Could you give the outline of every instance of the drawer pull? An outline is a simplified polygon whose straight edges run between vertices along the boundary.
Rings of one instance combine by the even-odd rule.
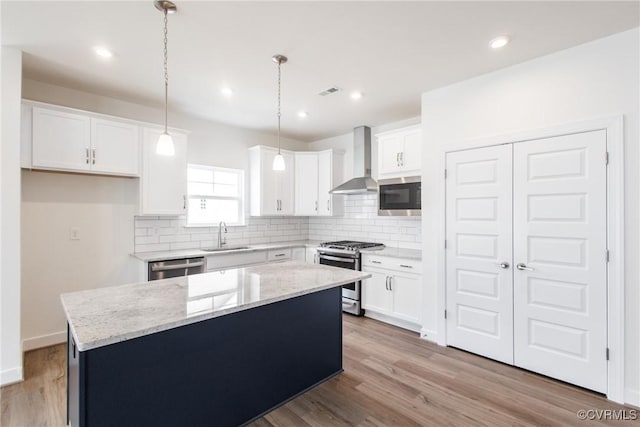
[[[285,253],[281,253],[279,254],[275,254],[275,257],[281,257],[286,255]]]
[[[409,265],[407,265],[401,264],[400,267],[409,268],[413,268],[413,266]]]
[[[372,260],[371,263],[376,264],[381,264],[381,263],[380,261]]]

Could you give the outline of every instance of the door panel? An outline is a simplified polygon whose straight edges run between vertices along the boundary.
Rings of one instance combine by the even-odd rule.
[[[409,171],[413,170],[420,171],[422,162],[421,145],[421,131],[417,131],[404,136],[404,143],[401,160],[402,169]]]
[[[53,110],[33,107],[32,136],[32,156],[33,166],[75,170],[90,170],[90,118],[86,116]]]
[[[333,196],[329,192],[333,187],[333,164],[332,159],[333,153],[329,151],[318,152],[318,211],[318,215],[331,215],[332,213]]]
[[[388,275],[372,270],[366,268],[362,270],[367,273],[371,274],[371,278],[362,281],[362,302],[363,308],[383,313],[392,313],[393,307],[393,293],[388,288]]]
[[[404,142],[402,136],[395,136],[391,137],[379,138],[379,153],[380,157],[379,162],[380,167],[379,174],[392,173],[400,171],[400,154],[403,150]]]
[[[133,175],[139,175],[139,137],[140,131],[138,126],[130,124],[101,119],[91,119],[92,145],[92,170],[98,172],[104,172],[119,173]]]
[[[286,168],[284,171],[273,171],[276,175],[277,189],[277,195],[280,202],[280,208],[279,215],[294,215],[294,206],[295,194],[294,184],[295,166],[294,155],[291,153],[287,152],[282,154],[285,162]]]
[[[261,167],[260,165],[261,193],[260,197],[262,205],[261,214],[264,215],[279,215],[278,186],[277,171],[273,171],[273,161],[277,152],[274,150],[269,150],[265,149],[260,151]],[[291,163],[287,164],[285,159],[285,166],[289,168],[292,167]]]
[[[514,356],[516,365],[578,385],[601,392],[606,392],[607,374],[606,351],[607,301],[606,250],[606,132],[602,130],[514,144],[514,263],[525,263],[532,271],[514,269]]]
[[[318,215],[317,205],[318,201],[318,174],[319,170],[318,163],[318,157],[317,153],[295,153],[295,215],[311,216]]]
[[[513,363],[513,337],[512,268],[501,268],[502,261],[511,264],[512,252],[512,193],[512,149],[510,144],[447,154],[446,208],[447,270],[447,338],[448,344],[507,363]]]

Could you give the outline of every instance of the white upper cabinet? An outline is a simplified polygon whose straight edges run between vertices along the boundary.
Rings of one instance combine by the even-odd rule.
[[[91,119],[92,149],[92,170],[96,172],[113,173],[119,173],[129,175],[138,175],[140,162],[139,153],[139,148],[140,128],[132,124],[102,119]]]
[[[250,170],[250,216],[277,216],[294,215],[294,185],[295,164],[294,153],[281,150],[287,168],[283,171],[274,171],[272,167],[274,158],[278,151],[274,148],[262,146],[257,146],[249,148]]]
[[[295,214],[305,216],[318,215],[318,207],[319,201],[318,197],[319,191],[318,185],[319,177],[318,173],[319,169],[318,153],[312,152],[295,152]]]
[[[22,151],[22,166],[29,168],[71,171],[118,175],[139,176],[140,127],[125,121],[110,120],[79,111],[62,107],[46,107],[38,105],[23,104]]]
[[[409,127],[403,128],[383,133],[376,135],[378,143],[378,177],[379,179],[421,175],[421,124]]]
[[[319,152],[295,152],[295,215],[302,216],[329,216],[342,213],[342,200],[328,192],[341,181],[342,171],[342,153],[338,153],[333,150],[327,150]]]
[[[157,141],[163,130],[154,128],[144,128],[143,133],[142,156],[142,172],[140,182],[140,215],[186,215],[187,195],[187,135],[176,131],[170,131],[174,142],[175,156],[165,156],[156,154]]]
[[[32,167],[86,171],[90,170],[91,129],[90,118],[82,115],[59,111],[39,108],[33,108],[32,137]]]

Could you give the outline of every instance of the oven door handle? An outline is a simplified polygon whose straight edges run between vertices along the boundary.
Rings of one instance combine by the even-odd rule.
[[[343,299],[342,304],[342,305],[346,307],[355,306],[356,304],[356,303],[352,301],[346,302]]]
[[[324,259],[332,261],[343,262],[355,264],[357,260],[350,258],[344,258],[329,256],[322,254],[320,254],[320,259]]]

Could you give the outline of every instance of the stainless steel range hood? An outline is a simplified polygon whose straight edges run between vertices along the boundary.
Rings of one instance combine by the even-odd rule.
[[[371,129],[366,126],[362,126],[354,128],[354,167],[353,172],[355,177],[331,190],[330,193],[335,194],[360,194],[378,192],[378,187],[377,182],[371,178]]]

